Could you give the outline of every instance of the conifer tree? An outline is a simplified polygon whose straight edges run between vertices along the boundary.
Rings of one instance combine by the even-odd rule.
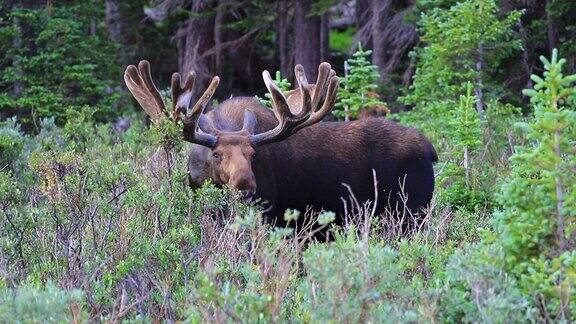
[[[342,80],[338,94],[338,100],[332,113],[339,118],[347,120],[351,118],[357,118],[361,110],[376,106],[382,106],[384,104],[375,93],[379,76],[376,66],[371,64],[369,57],[372,51],[363,49],[360,43],[358,49],[348,61],[347,59],[348,73]]]
[[[576,240],[576,75],[564,76],[561,71],[566,60],[558,58],[558,52],[554,49],[551,60],[541,57],[545,70],[543,78],[536,75],[531,76],[535,84],[534,89],[525,90],[524,94],[531,97],[531,101],[534,107],[534,121],[518,125],[525,131],[530,144],[519,148],[512,158],[512,175],[503,188],[501,195],[502,210],[497,215],[497,225],[500,237],[499,242],[503,245],[506,255],[508,267],[520,280],[524,289],[533,296],[542,296],[548,299],[542,306],[551,314],[558,314],[558,320],[570,321],[570,312],[576,312],[576,253],[574,249]]]

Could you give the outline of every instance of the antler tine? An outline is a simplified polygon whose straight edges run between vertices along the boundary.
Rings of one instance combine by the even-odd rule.
[[[204,93],[196,103],[193,108],[188,110],[187,116],[191,116],[193,114],[201,114],[204,110],[214,94],[219,84],[220,80],[219,76],[214,76],[211,81],[210,84]]]
[[[186,140],[193,143],[213,148],[217,141],[217,137],[211,134],[197,131],[199,119],[203,117],[204,109],[214,94],[218,85],[220,80],[218,76],[213,77],[208,87],[200,98],[192,108],[190,108],[191,95],[192,91],[191,90],[194,83],[192,79],[196,77],[192,72],[184,85],[184,94],[181,94],[178,99],[177,108],[180,112],[180,117],[183,121],[184,125],[184,135]],[[175,81],[173,76],[173,82]]]
[[[307,118],[313,109],[312,106],[310,90],[311,87],[308,83],[305,73],[305,71],[302,65],[298,64],[295,68],[295,73],[296,79],[298,83],[301,95],[302,103],[300,112],[294,117],[301,118],[305,117]]]
[[[303,128],[309,126],[318,122],[325,116],[330,112],[334,105],[336,100],[337,91],[339,86],[339,78],[336,76],[334,71],[332,70],[330,74],[330,78],[324,103],[320,109],[312,113],[306,121],[295,127],[293,131],[294,133]]]
[[[173,116],[175,122],[179,119],[186,123],[186,113],[189,108],[192,97],[194,82],[195,84],[196,75],[192,70],[187,77],[184,85],[182,85],[181,75],[178,73],[173,73],[171,81],[172,100],[173,108],[174,115]]]
[[[328,62],[324,62],[319,65],[318,71],[318,75],[312,99],[312,103],[313,111],[316,111],[319,105],[320,101],[326,93],[327,88],[326,84],[332,75],[333,70],[331,70],[331,66]]]
[[[285,97],[282,92],[272,79],[269,72],[266,69],[262,74],[265,84],[271,96],[272,101],[273,111],[277,119],[280,121],[288,117],[295,117],[290,110]]]
[[[157,89],[152,80],[150,72],[150,66],[148,61],[144,60],[138,64],[138,69],[135,65],[130,65],[125,69],[124,78],[125,82],[129,90],[152,121],[157,124],[164,118],[165,105]]]
[[[146,86],[148,90],[153,96],[154,99],[158,106],[164,106],[164,103],[160,94],[152,79],[150,68],[150,64],[147,60],[143,60],[139,62],[138,67],[141,75]]]

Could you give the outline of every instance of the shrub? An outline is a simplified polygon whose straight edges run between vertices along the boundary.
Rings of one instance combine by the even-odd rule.
[[[4,288],[0,288],[0,321],[4,323],[51,323],[78,322],[86,316],[80,311],[84,300],[83,292],[77,290],[69,291],[62,290],[56,287],[53,283],[49,283],[43,288],[39,288],[27,285],[21,286],[14,290]]]

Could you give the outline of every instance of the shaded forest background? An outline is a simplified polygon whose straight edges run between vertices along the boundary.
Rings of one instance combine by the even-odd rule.
[[[220,100],[233,96],[262,94],[265,90],[261,78],[262,70],[278,71],[291,81],[293,65],[303,64],[311,79],[315,79],[316,69],[320,61],[330,61],[340,76],[345,74],[344,62],[360,45],[372,51],[371,59],[379,74],[378,93],[393,111],[409,110],[415,105],[397,99],[408,93],[415,73],[425,59],[418,50],[430,45],[423,17],[456,4],[455,0],[368,0],[346,1],[321,0],[269,1],[197,0],[133,1],[7,1],[0,5],[0,34],[1,44],[0,117],[16,116],[27,124],[37,125],[38,118],[54,116],[62,120],[66,106],[80,104],[107,107],[96,114],[101,121],[112,120],[121,114],[130,99],[121,83],[123,67],[145,58],[151,62],[153,76],[161,88],[166,88],[171,72],[185,73],[194,70],[199,76],[198,88],[204,88],[210,75],[219,75],[223,79],[216,96]],[[532,85],[530,74],[542,72],[538,57],[556,48],[568,59],[567,72],[576,70],[576,3],[569,1],[502,0],[498,2],[495,15],[502,18],[515,11],[522,11],[521,15],[506,27],[517,44],[511,47],[490,39],[499,36],[479,28],[469,43],[453,50],[453,60],[469,60],[461,63],[474,73],[457,81],[473,81],[482,106],[487,99],[481,93],[498,88],[491,96],[515,104],[522,102],[520,90]]]

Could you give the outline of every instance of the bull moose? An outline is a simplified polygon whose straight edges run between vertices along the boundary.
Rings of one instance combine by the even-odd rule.
[[[386,208],[410,210],[414,215],[430,203],[434,187],[433,163],[438,159],[431,143],[418,131],[381,118],[344,122],[320,122],[331,110],[335,102],[339,81],[328,63],[321,63],[316,84],[308,84],[303,67],[299,64],[294,68],[298,88],[284,94],[272,80],[267,70],[263,72],[264,82],[271,96],[272,111],[252,97],[237,97],[226,100],[210,111],[204,112],[219,83],[219,78],[215,75],[205,91],[192,106],[191,101],[195,75],[191,72],[182,85],[180,74],[174,72],[171,83],[174,121],[182,121],[184,139],[193,144],[189,156],[188,167],[191,186],[199,186],[209,178],[217,185],[226,185],[241,192],[245,198],[259,198],[270,205],[265,214],[281,224],[284,211],[289,208],[303,211],[308,209],[333,211],[340,215],[344,213],[343,199],[348,198],[351,190],[359,203],[374,200],[374,178],[378,185],[376,212],[381,214]],[[141,61],[138,66],[128,65],[124,77],[128,88],[152,121],[157,123],[166,116],[165,104],[151,78],[149,62]]]

